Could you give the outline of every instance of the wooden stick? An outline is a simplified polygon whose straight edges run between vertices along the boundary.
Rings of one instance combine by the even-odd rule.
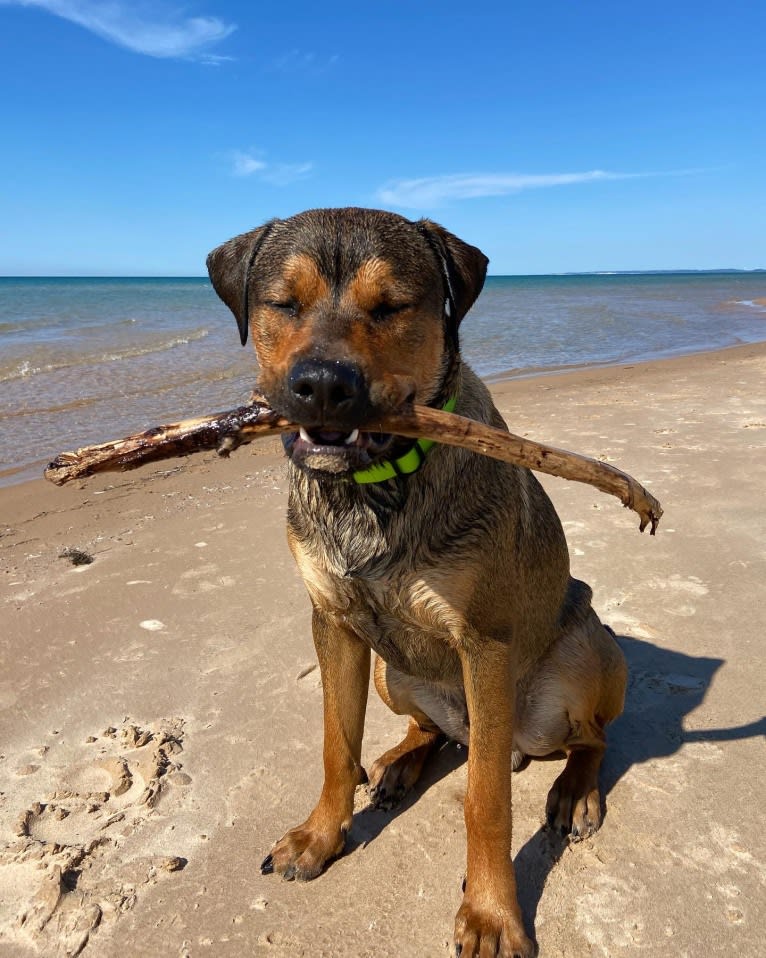
[[[414,406],[410,410],[388,416],[373,425],[375,430],[415,438],[427,438],[445,444],[454,445],[522,467],[590,485],[619,499],[640,516],[640,532],[650,525],[650,534],[654,535],[663,511],[659,501],[630,475],[602,461],[532,441],[507,432],[454,414],[424,406]],[[224,456],[239,445],[266,435],[297,430],[298,426],[277,415],[266,402],[259,399],[252,404],[210,416],[186,420],[152,429],[118,440],[62,453],[45,469],[45,477],[58,485],[98,472],[131,468],[143,463],[213,448]]]
[[[430,438],[444,444],[454,445],[525,468],[593,486],[603,492],[615,496],[640,516],[640,532],[650,525],[650,535],[655,535],[663,510],[658,500],[630,475],[609,464],[593,458],[533,441],[461,416],[423,406],[414,406],[411,411],[401,415],[387,417],[381,424],[381,430],[405,436]]]
[[[114,471],[133,468],[146,463],[210,449],[217,449],[221,455],[227,455],[234,447],[259,437],[278,433],[291,429],[290,423],[276,414],[266,403],[259,400],[251,404],[205,417],[194,418],[156,427],[121,439],[80,448],[60,454],[45,469],[45,478],[59,485],[103,471]]]

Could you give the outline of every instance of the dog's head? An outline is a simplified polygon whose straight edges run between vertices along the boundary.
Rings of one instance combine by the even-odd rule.
[[[482,253],[429,220],[414,222],[392,213],[351,208],[308,211],[284,220],[275,220],[226,242],[208,255],[207,266],[215,290],[236,317],[243,346],[250,330],[260,368],[258,387],[276,411],[302,426],[299,432],[286,437],[284,446],[295,463],[306,468],[335,475],[350,474],[394,453],[398,440],[374,430],[376,420],[410,402],[433,404],[446,402],[458,355],[458,325],[482,289],[488,260]]]

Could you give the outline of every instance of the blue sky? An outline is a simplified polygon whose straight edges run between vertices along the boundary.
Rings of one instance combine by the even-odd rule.
[[[265,220],[315,206],[370,205],[435,219],[488,253],[494,274],[654,268],[766,267],[766,5],[760,0],[621,3],[595,0],[348,2],[208,2],[204,0],[0,0],[0,274],[200,275],[209,248]]]

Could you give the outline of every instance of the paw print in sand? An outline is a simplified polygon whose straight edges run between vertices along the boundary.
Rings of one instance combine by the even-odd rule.
[[[55,786],[46,796],[23,809],[16,822],[15,836],[0,852],[0,865],[10,870],[25,891],[13,929],[0,929],[0,940],[29,937],[47,954],[67,956],[81,954],[97,926],[134,906],[141,885],[152,884],[165,874],[185,867],[185,858],[140,854],[141,833],[151,831],[157,807],[170,781],[182,785],[190,781],[176,758],[182,750],[182,722],[163,723],[154,728],[144,728],[126,722],[87,739],[74,761],[51,770],[47,780]]]

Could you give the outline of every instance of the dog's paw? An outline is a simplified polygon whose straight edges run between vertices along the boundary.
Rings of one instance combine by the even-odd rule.
[[[381,757],[372,765],[369,775],[368,791],[372,805],[378,809],[389,810],[399,804],[407,793],[414,785],[420,776],[424,761],[424,755],[417,751],[411,751],[399,756],[392,760],[388,760],[389,753]]]
[[[572,761],[574,754],[569,760],[564,770],[555,781],[548,795],[546,805],[546,815],[548,826],[561,835],[569,834],[572,841],[578,841],[588,838],[598,830],[602,822],[602,808],[597,776],[597,768],[591,769]]]
[[[275,873],[287,880],[307,881],[317,877],[329,862],[340,855],[345,843],[346,831],[341,828],[326,833],[313,827],[307,822],[290,830],[277,842],[260,865],[261,873],[265,875]]]
[[[455,958],[484,958],[489,955],[493,958],[535,958],[536,946],[526,934],[519,919],[511,913],[499,908],[480,909],[465,898],[456,916],[455,931]]]
[[[408,754],[388,764],[381,759],[377,760],[370,769],[368,787],[368,792],[371,803],[376,809],[389,810],[398,805],[417,779],[419,772],[415,775]]]
[[[370,768],[368,783],[369,796],[373,806],[379,809],[387,810],[396,806],[412,788],[420,777],[426,760],[441,739],[439,733],[418,732],[419,745],[412,746],[408,737],[398,746],[388,751],[377,759]]]

